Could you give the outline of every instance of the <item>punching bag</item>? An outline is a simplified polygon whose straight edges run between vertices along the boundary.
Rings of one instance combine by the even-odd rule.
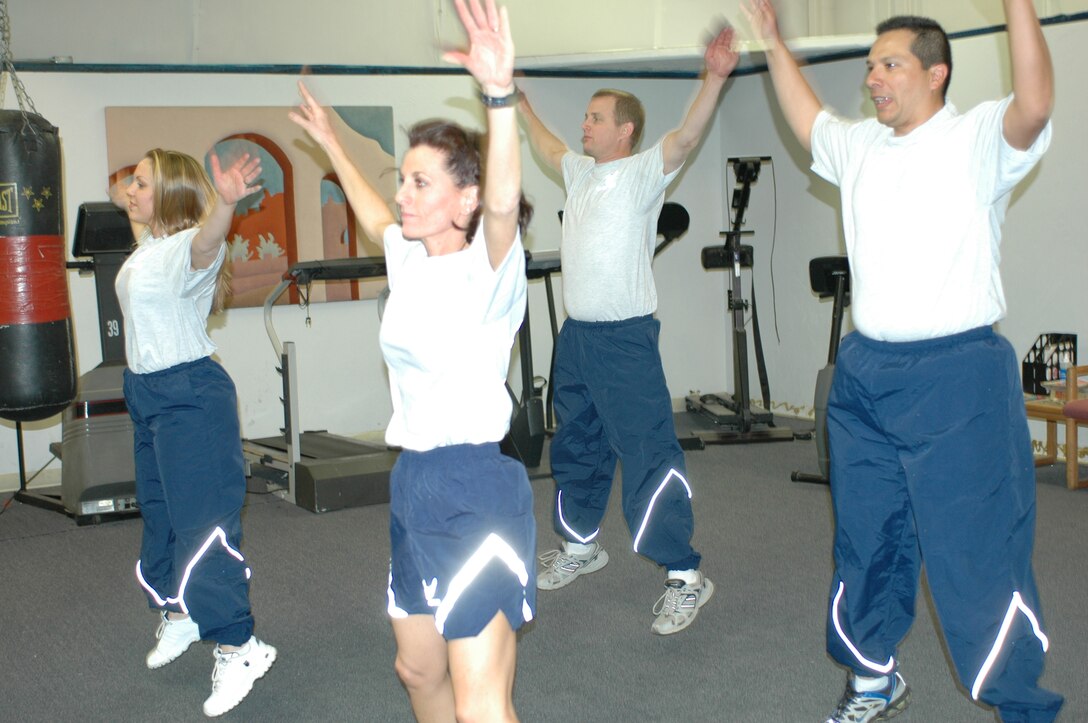
[[[21,422],[43,419],[61,412],[75,398],[76,378],[63,237],[60,148],[57,129],[40,116],[28,112],[0,109],[0,417]]]

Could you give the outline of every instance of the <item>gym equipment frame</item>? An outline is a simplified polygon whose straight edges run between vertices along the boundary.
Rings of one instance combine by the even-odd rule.
[[[724,268],[730,271],[730,283],[727,292],[727,308],[732,320],[734,393],[693,394],[686,397],[686,409],[714,423],[715,428],[710,430],[695,430],[694,434],[705,444],[718,444],[787,441],[795,439],[791,429],[775,427],[773,414],[769,411],[770,395],[760,337],[753,284],[752,315],[755,351],[764,409],[752,404],[749,395],[748,345],[744,317],[750,303],[743,298],[741,283],[741,269],[753,267],[753,246],[740,244],[741,237],[753,233],[742,230],[745,212],[749,204],[751,186],[758,178],[762,162],[770,162],[770,157],[753,158],[729,158],[737,183],[732,196],[733,222],[730,230],[720,233],[725,239],[724,245],[704,247],[702,254],[702,264],[705,269]]]
[[[284,415],[284,425],[281,435],[243,441],[247,477],[264,480],[268,491],[285,490],[286,499],[313,512],[323,512],[352,507],[389,502],[389,475],[398,454],[396,450],[321,431],[300,432],[297,393],[298,385],[294,342],[280,342],[272,322],[272,308],[276,301],[293,283],[305,288],[315,281],[342,280],[382,277],[386,274],[384,257],[359,257],[295,263],[285,274],[280,284],[271,291],[264,302],[264,319],[267,333],[280,362],[277,370],[282,376]]]

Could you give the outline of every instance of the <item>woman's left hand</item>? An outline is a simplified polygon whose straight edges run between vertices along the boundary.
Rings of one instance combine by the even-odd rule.
[[[217,154],[212,153],[210,157],[212,180],[222,202],[231,205],[236,204],[244,198],[260,190],[263,186],[254,182],[259,179],[261,171],[260,158],[255,156],[245,153],[226,169],[221,168],[220,161]]]
[[[450,51],[443,54],[443,60],[461,65],[469,71],[479,84],[486,95],[503,96],[513,91],[513,68],[515,51],[510,30],[508,15],[505,7],[496,8],[495,0],[486,0],[486,12],[479,0],[468,0],[472,8],[467,7],[464,0],[455,0],[456,9],[468,35],[469,43],[468,51]]]

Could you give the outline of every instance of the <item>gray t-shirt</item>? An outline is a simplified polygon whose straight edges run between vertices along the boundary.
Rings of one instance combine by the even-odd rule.
[[[616,321],[653,314],[657,307],[657,297],[651,267],[658,217],[664,201],[665,190],[680,170],[665,175],[662,145],[660,141],[651,148],[632,156],[599,165],[590,157],[568,152],[561,161],[567,196],[564,212],[561,251],[564,302],[568,316],[580,321]]]

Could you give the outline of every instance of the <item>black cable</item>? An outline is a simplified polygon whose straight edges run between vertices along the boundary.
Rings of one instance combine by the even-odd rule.
[[[781,346],[781,340],[778,327],[776,293],[775,277],[774,272],[774,254],[776,246],[777,232],[777,182],[775,169],[773,161],[771,161],[773,213],[772,214],[772,245],[769,259],[770,267],[770,279],[772,291],[772,312],[776,334],[777,341]]]

